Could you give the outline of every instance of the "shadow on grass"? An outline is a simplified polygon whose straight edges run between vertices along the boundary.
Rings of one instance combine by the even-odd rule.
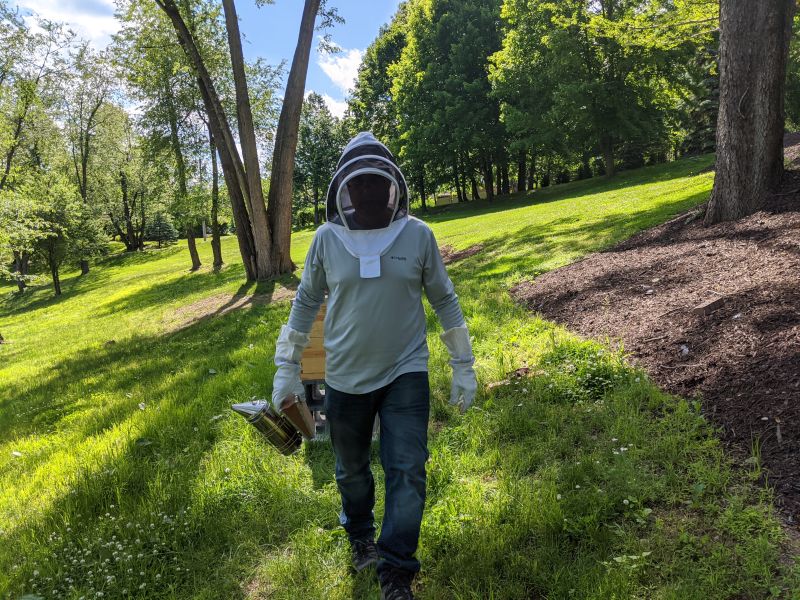
[[[268,367],[249,370],[230,356],[253,338],[263,319],[276,330],[286,308],[252,307],[242,319],[242,310],[193,326],[171,335],[143,336],[88,350],[55,366],[50,376],[31,388],[13,390],[0,408],[1,440],[39,436],[46,446],[8,463],[0,474],[5,481],[18,480],[22,494],[45,469],[59,451],[89,459],[89,445],[116,438],[115,448],[98,459],[82,460],[78,474],[58,473],[69,480],[69,485],[33,523],[4,524],[5,547],[25,549],[27,559],[45,564],[59,543],[46,535],[70,522],[75,539],[102,536],[103,526],[97,519],[116,503],[127,519],[152,522],[156,510],[174,511],[191,505],[190,539],[171,549],[187,574],[170,578],[163,586],[196,587],[201,582],[217,581],[219,597],[231,598],[244,596],[225,569],[246,573],[259,557],[236,555],[243,548],[285,544],[292,532],[307,526],[308,514],[329,515],[321,524],[336,528],[335,514],[324,497],[306,492],[298,479],[287,474],[304,464],[301,456],[285,458],[265,444],[245,421],[230,411],[230,404],[267,392],[271,373]],[[208,466],[218,452],[251,470],[254,477],[227,491],[225,476]],[[207,486],[209,475],[221,479],[202,500],[197,491]],[[104,405],[91,396],[84,398],[80,391],[89,388],[103,391]],[[328,460],[322,447],[318,459],[327,465]],[[229,446],[242,446],[228,455]],[[241,437],[231,437],[231,432],[241,431]],[[212,364],[218,375],[208,373]]]

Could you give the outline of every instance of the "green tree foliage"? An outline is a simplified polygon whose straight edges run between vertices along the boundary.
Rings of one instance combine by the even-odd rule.
[[[296,226],[310,225],[303,220],[304,212],[299,212],[302,208],[312,206],[312,224],[319,224],[324,210],[325,195],[330,178],[336,167],[337,161],[347,139],[341,121],[331,114],[323,98],[318,94],[312,93],[304,100],[299,129],[299,139],[295,161],[294,182],[295,200],[293,214]],[[324,209],[319,209],[322,202]]]
[[[153,241],[157,242],[159,248],[178,239],[178,233],[169,214],[162,212],[158,212],[147,226],[145,236],[148,241]]]
[[[525,189],[536,180],[543,185],[639,165],[690,152],[703,152],[713,149],[718,86],[716,69],[718,6],[713,0],[485,0],[407,0],[367,50],[349,105],[349,113],[359,129],[372,129],[399,155],[414,187],[419,191],[443,186],[455,190],[460,199],[477,196],[477,178],[488,193],[510,189],[509,163],[516,162],[518,188]]]

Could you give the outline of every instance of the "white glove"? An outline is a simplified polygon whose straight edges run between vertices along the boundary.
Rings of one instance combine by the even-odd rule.
[[[477,381],[473,366],[475,360],[472,351],[468,328],[464,325],[452,328],[441,334],[440,338],[447,348],[451,358],[450,363],[453,370],[450,401],[451,405],[459,405],[462,413],[469,409],[475,399],[477,388]]]
[[[310,341],[310,334],[297,331],[287,325],[283,325],[276,343],[276,349],[274,361],[278,368],[273,379],[272,405],[276,412],[280,413],[280,405],[286,397],[292,394],[297,394],[301,399],[305,399],[305,391],[300,379],[301,366],[300,361],[304,350]]]

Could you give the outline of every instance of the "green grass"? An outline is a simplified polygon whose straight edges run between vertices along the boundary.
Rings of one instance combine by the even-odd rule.
[[[191,305],[207,297],[276,290],[296,277],[256,286],[244,284],[234,238],[226,238],[222,248],[229,265],[220,272],[187,272],[188,255],[183,246],[105,259],[88,276],[66,275],[63,297],[56,300],[45,284],[18,297],[9,286],[0,288],[0,331],[8,341],[0,350],[0,596],[187,598],[378,598],[377,586],[368,575],[349,575],[347,542],[337,520],[339,501],[333,477],[333,456],[327,443],[312,443],[289,459],[269,449],[228,405],[270,392],[275,336],[290,311],[286,301],[234,311],[181,328]],[[476,408],[462,417],[446,404],[450,378],[438,323],[427,304],[433,405],[427,505],[418,554],[424,566],[418,582],[420,598],[737,598],[800,597],[792,587],[797,578],[781,555],[783,535],[772,510],[769,492],[753,486],[747,473],[733,472],[698,405],[664,395],[616,354],[527,313],[511,301],[506,288],[522,278],[556,268],[704,201],[714,175],[701,172],[713,159],[705,157],[620,174],[613,182],[593,180],[555,187],[519,198],[454,207],[427,217],[439,241],[460,249],[481,242],[484,251],[449,267],[473,336],[480,382],[487,385],[526,363],[537,375],[481,393]],[[294,234],[292,254],[300,265],[314,232]],[[382,472],[376,464],[379,519],[383,508]],[[210,245],[201,243],[201,258],[210,264]]]

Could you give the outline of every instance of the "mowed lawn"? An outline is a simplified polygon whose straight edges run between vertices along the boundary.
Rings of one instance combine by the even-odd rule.
[[[279,456],[228,406],[255,397],[270,397],[275,337],[290,312],[284,286],[296,283],[301,271],[275,282],[245,285],[235,238],[223,240],[224,270],[190,273],[186,244],[100,260],[88,276],[66,275],[60,300],[45,283],[18,297],[7,284],[0,291],[0,369],[0,596],[60,598],[378,598],[378,587],[368,574],[350,575],[347,541],[338,523],[339,500],[333,476],[333,455],[326,441],[310,443],[292,457]],[[447,405],[449,369],[438,322],[427,304],[433,403],[427,505],[418,555],[424,564],[417,589],[420,598],[800,598],[799,574],[784,552],[784,536],[771,507],[770,491],[754,487],[758,461],[746,472],[732,470],[698,404],[663,395],[619,355],[578,338],[514,305],[506,290],[515,283],[612,244],[706,200],[713,181],[709,156],[619,174],[613,181],[587,180],[496,201],[470,203],[426,216],[440,242],[461,249],[482,243],[482,251],[448,267],[473,336],[481,390],[476,407],[462,417]],[[225,310],[238,294],[275,295],[275,301]],[[292,255],[300,268],[313,231],[293,235]],[[487,389],[522,365],[530,366],[531,377]],[[382,474],[375,454],[379,520],[383,509]],[[211,263],[210,243],[200,243],[204,265]]]

